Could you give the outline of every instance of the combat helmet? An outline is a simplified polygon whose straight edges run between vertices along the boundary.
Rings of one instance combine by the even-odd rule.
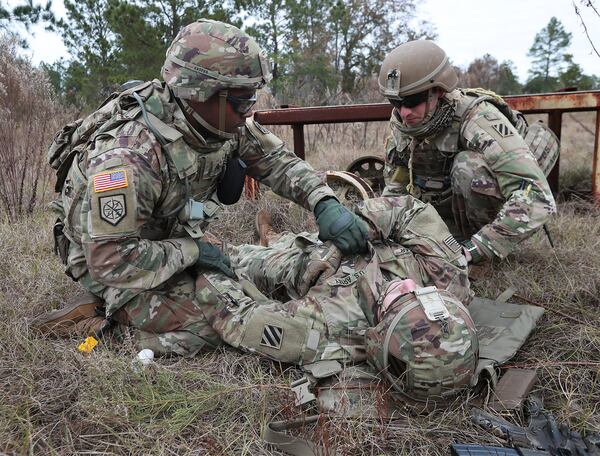
[[[381,67],[378,80],[380,94],[389,99],[397,99],[418,93],[436,87],[440,87],[448,93],[457,87],[458,79],[457,74],[451,65],[445,52],[433,42],[428,40],[417,40],[405,43],[392,50],[385,58]]]
[[[236,27],[222,22],[205,19],[201,19],[182,28],[167,50],[165,62],[161,71],[163,79],[185,111],[206,129],[217,136],[228,139],[235,135],[224,131],[227,90],[235,88],[246,89],[259,89],[269,82],[272,77],[266,56],[254,39]],[[191,106],[189,101],[205,102],[218,92],[220,98],[218,112],[219,126],[216,128],[200,116]],[[249,100],[251,106],[256,99]]]
[[[254,39],[233,25],[206,19],[201,19],[182,28],[166,52],[166,59],[161,71],[164,80],[178,98],[203,102],[219,91],[231,88],[240,88],[259,89],[270,81],[272,77],[266,57]]]
[[[372,366],[388,380],[394,391],[410,401],[438,403],[446,401],[454,396],[461,390],[473,384],[478,357],[478,340],[475,326],[467,309],[450,292],[432,287],[421,288],[413,287],[411,292],[406,289],[406,280],[396,280],[389,284],[384,295],[378,324],[366,332],[367,359]]]

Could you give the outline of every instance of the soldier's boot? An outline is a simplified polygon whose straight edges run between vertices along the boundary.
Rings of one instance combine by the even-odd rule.
[[[75,324],[73,329],[72,334],[82,338],[90,336],[98,337],[102,336],[108,325],[108,321],[102,316],[94,316],[83,319]]]
[[[99,318],[103,321],[103,317],[99,317],[103,303],[102,299],[87,292],[70,301],[63,309],[51,311],[40,315],[32,320],[30,325],[32,328],[45,334],[50,334],[59,337],[69,337],[73,335],[77,335],[76,324],[89,319]]]
[[[257,214],[255,220],[255,228],[259,238],[259,242],[261,246],[269,247],[269,242],[278,237],[278,233],[273,229],[272,222],[272,218],[270,213],[266,210],[262,209]]]

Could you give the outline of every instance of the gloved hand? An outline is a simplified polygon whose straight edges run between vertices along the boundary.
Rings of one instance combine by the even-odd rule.
[[[229,257],[222,252],[219,248],[207,242],[197,239],[195,241],[199,249],[199,256],[194,266],[198,269],[206,269],[219,271],[231,278],[237,278],[232,270]]]
[[[327,250],[316,248],[309,256],[305,264],[296,289],[300,296],[305,296],[311,287],[322,282],[336,273],[340,265],[342,259],[342,255],[339,249],[328,241],[326,245],[328,245]]]
[[[367,223],[360,219],[357,215],[352,213],[333,198],[327,198],[318,202],[314,211],[319,229],[319,239],[324,242],[330,240],[345,254],[358,253],[366,251],[367,247],[368,227]]]

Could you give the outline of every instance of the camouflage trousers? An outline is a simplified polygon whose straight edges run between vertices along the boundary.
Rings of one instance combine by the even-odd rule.
[[[439,203],[432,203],[446,223],[455,237],[460,240],[468,239],[481,228],[494,220],[506,201],[500,190],[498,183],[488,165],[480,154],[472,151],[462,151],[455,156],[451,172],[451,184],[452,196]]]
[[[314,235],[285,235],[269,248],[251,245],[231,246],[228,252],[238,280],[233,280],[219,273],[208,271],[198,274],[189,270],[179,273],[157,288],[140,293],[128,301],[114,316],[116,335],[130,333],[140,348],[150,348],[158,354],[174,353],[189,356],[225,343],[247,352],[260,354],[278,361],[302,364],[324,359],[350,360],[356,362],[364,360],[363,333],[370,326],[369,317],[389,279],[410,277],[420,286],[434,285],[451,291],[466,304],[470,298],[470,293],[465,260],[456,241],[452,242],[447,228],[433,208],[409,196],[369,200],[357,208],[357,213],[370,222],[371,252],[343,258],[336,273],[329,279],[310,288],[306,295],[299,296],[296,287],[306,265],[311,258],[327,256],[328,247],[317,241]],[[120,291],[94,282],[87,273],[79,281],[95,295],[113,297]]]

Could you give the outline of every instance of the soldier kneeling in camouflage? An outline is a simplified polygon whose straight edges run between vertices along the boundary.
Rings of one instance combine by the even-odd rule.
[[[379,91],[394,107],[391,119],[392,134],[386,146],[385,189],[382,195],[409,194],[434,205],[457,239],[462,240],[468,260],[476,262],[483,258],[505,258],[516,245],[540,228],[557,209],[546,178],[558,158],[559,146],[556,136],[541,121],[529,126],[521,114],[512,110],[498,95],[482,89],[457,89],[457,76],[443,50],[431,41],[421,40],[404,43],[388,54],[382,65],[379,77]]]
[[[42,328],[52,327],[68,333],[79,320],[94,332],[101,330],[106,321],[135,321],[135,327],[153,334],[186,333],[184,353],[193,352],[213,343],[213,332],[205,324],[189,322],[200,311],[192,299],[195,289],[194,271],[216,270],[231,276],[230,261],[225,254],[203,239],[203,230],[219,215],[222,204],[232,204],[239,198],[246,173],[271,187],[274,192],[314,211],[322,240],[329,239],[343,251],[350,253],[366,250],[367,225],[339,203],[332,191],[310,165],[290,152],[282,141],[256,122],[252,116],[257,90],[270,80],[271,74],[262,51],[252,38],[234,26],[211,20],[201,20],[183,27],[168,49],[162,71],[163,81],[133,82],[114,94],[93,114],[67,125],[55,138],[48,153],[51,166],[57,170],[57,189],[61,197],[53,204],[59,219],[54,227],[55,247],[66,267],[66,273],[94,295],[62,310],[39,318],[35,323]],[[99,299],[105,306],[96,318],[95,307]]]

